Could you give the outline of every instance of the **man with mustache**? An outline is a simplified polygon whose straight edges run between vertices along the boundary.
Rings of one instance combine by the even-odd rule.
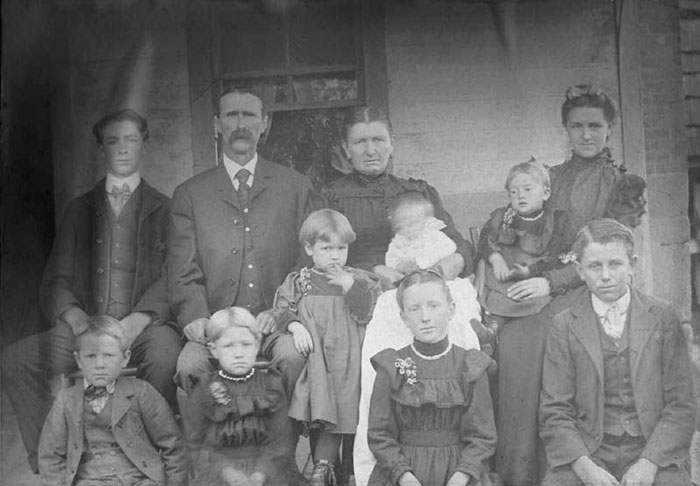
[[[178,322],[188,340],[178,360],[176,382],[188,393],[201,376],[213,370],[208,350],[205,346],[204,323],[214,312],[229,306],[244,307],[256,315],[264,336],[261,354],[282,370],[289,395],[305,362],[305,357],[296,351],[291,335],[278,331],[270,311],[276,289],[295,265],[300,254],[298,231],[307,214],[315,209],[313,188],[308,178],[292,170],[258,157],[257,144],[269,121],[261,99],[250,91],[234,90],[223,93],[215,107],[214,128],[220,137],[223,151],[220,163],[215,167],[197,175],[176,189],[172,202],[172,215],[169,234],[168,279],[169,300]],[[188,407],[181,406],[184,416]]]

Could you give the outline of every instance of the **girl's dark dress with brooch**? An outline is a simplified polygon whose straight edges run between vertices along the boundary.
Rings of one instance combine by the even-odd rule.
[[[369,486],[384,486],[395,485],[403,474],[410,470],[423,485],[443,486],[457,470],[481,480],[488,470],[487,463],[495,451],[496,433],[486,371],[491,361],[488,356],[478,350],[465,350],[450,343],[446,339],[438,343],[428,344],[417,342],[399,350],[387,349],[374,356],[371,361],[377,372],[370,407],[368,438],[370,448],[378,461],[369,479]]]
[[[248,378],[238,378],[234,381],[217,371],[196,385],[193,391],[193,400],[197,413],[196,421],[193,425],[190,440],[209,452],[209,464],[197,473],[193,485],[197,486],[226,484],[221,478],[221,470],[225,467],[233,468],[237,473],[248,476],[259,471],[266,476],[265,486],[297,485],[298,471],[294,462],[292,433],[290,423],[287,417],[287,400],[281,374],[276,368],[268,370],[257,370]]]
[[[278,313],[278,324],[286,328],[291,321],[300,321],[312,336],[314,347],[295,386],[289,409],[289,417],[322,428],[332,433],[355,434],[358,422],[358,406],[360,398],[360,358],[366,323],[370,320],[381,287],[376,276],[363,270],[345,267],[344,270],[352,275],[354,283],[345,294],[341,286],[330,283],[327,274],[312,268],[302,268],[300,272],[291,273],[277,291],[274,306]]]

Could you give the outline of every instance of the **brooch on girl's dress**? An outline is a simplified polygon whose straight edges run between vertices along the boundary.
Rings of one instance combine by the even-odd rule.
[[[308,294],[312,290],[312,286],[310,282],[311,278],[311,272],[309,268],[303,267],[299,273],[299,287],[303,294]]]
[[[562,254],[558,257],[562,264],[566,264],[573,263],[577,261],[577,255],[573,251],[569,251],[569,252]]]
[[[405,359],[397,358],[395,362],[395,366],[398,370],[400,374],[405,376],[406,382],[410,385],[414,385],[417,381],[417,368],[413,359],[409,357]]]
[[[224,384],[218,381],[212,381],[209,386],[209,390],[211,395],[214,399],[216,403],[225,406],[231,403],[232,397],[228,393],[227,389]]]
[[[518,213],[510,206],[509,205],[503,216],[503,220],[502,227],[503,231],[504,231],[508,230],[513,221],[515,217]]]

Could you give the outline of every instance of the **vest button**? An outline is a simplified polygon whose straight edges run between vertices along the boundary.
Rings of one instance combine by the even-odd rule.
[[[96,241],[96,243],[101,244],[103,241],[103,239],[101,238],[97,238]]]
[[[250,230],[250,227],[245,227],[245,232],[250,232],[251,228]]]
[[[104,269],[102,267],[98,267],[97,270],[96,270],[98,274],[102,274],[104,273]]]
[[[103,303],[104,302],[104,298],[101,296],[97,298],[97,300],[99,303]]]
[[[234,219],[233,222],[234,225],[237,225],[241,222],[237,219]]]
[[[247,267],[249,269],[253,269],[254,267],[254,265],[252,264],[248,264]]]
[[[247,214],[248,212],[249,214],[249,207],[248,209],[247,207],[243,209],[243,212]]]
[[[236,279],[234,278],[230,278],[229,280],[231,285],[235,285],[236,283]]]
[[[234,248],[231,250],[231,254],[236,255],[239,253],[238,249]]]
[[[250,282],[249,284],[248,282],[248,287],[250,288],[254,288],[255,286],[256,285],[252,282]]]

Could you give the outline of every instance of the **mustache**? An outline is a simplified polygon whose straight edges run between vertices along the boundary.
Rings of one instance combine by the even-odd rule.
[[[253,133],[249,129],[245,128],[240,128],[231,132],[228,138],[229,142],[232,142],[238,139],[249,139],[253,138]]]

